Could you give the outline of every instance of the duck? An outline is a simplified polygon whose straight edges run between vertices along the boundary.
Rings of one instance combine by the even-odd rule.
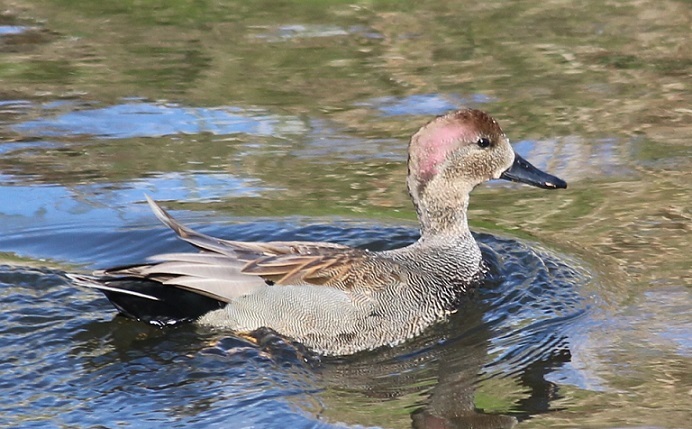
[[[482,110],[463,108],[434,118],[420,128],[409,140],[407,187],[420,224],[420,238],[410,245],[392,250],[374,251],[326,242],[283,241],[247,242],[217,238],[203,234],[181,224],[151,198],[145,197],[157,218],[199,251],[155,255],[141,264],[95,271],[92,275],[70,274],[73,284],[101,291],[121,314],[159,327],[188,322],[242,336],[267,329],[302,345],[319,355],[342,356],[387,346],[393,347],[418,335],[427,328],[454,313],[460,301],[482,277],[485,271],[480,249],[468,226],[467,211],[471,191],[479,184],[494,179],[514,181],[545,189],[567,188],[566,182],[535,167],[516,153],[496,120]]]

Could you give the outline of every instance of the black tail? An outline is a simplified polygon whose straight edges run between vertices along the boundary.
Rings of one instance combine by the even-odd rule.
[[[163,326],[195,321],[201,316],[211,311],[223,308],[227,303],[176,287],[166,286],[154,281],[135,278],[120,278],[102,279],[88,276],[68,275],[78,285],[100,290],[106,296],[119,312],[128,317],[158,326]]]

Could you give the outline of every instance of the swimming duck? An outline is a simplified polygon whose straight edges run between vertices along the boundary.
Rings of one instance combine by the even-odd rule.
[[[420,222],[420,240],[406,247],[385,251],[372,251],[324,242],[244,242],[220,239],[205,235],[180,224],[153,200],[147,199],[156,216],[182,239],[199,249],[200,253],[172,253],[153,256],[146,264],[96,271],[93,276],[70,275],[75,284],[100,290],[123,315],[160,326],[188,321],[242,334],[262,328],[269,328],[306,346],[321,355],[344,355],[403,342],[455,311],[455,306],[483,272],[481,252],[468,227],[467,216],[469,194],[476,185],[492,179],[506,179],[548,189],[567,188],[565,181],[539,170],[515,153],[498,123],[486,113],[473,109],[462,109],[435,118],[419,129],[410,139],[407,186]]]

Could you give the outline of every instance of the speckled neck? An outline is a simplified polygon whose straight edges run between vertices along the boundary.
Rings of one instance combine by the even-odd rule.
[[[451,284],[469,283],[479,272],[481,265],[481,252],[469,229],[467,220],[468,194],[464,189],[452,188],[447,186],[444,192],[419,193],[420,200],[414,199],[415,204],[421,226],[421,237],[417,242],[405,248],[394,250],[390,256],[397,260],[413,267],[417,270],[422,270],[430,273],[441,279],[438,286],[447,287]]]
[[[467,218],[467,210],[469,199],[456,195],[450,195],[445,198],[435,194],[434,203],[428,202],[421,202],[416,207],[421,228],[421,239],[435,241],[454,241],[462,237],[466,237],[470,235]]]

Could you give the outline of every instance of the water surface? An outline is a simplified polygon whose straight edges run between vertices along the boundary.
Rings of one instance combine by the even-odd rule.
[[[690,5],[681,1],[603,2],[347,2],[335,1],[150,3],[22,0],[4,4],[0,24],[0,327],[0,426],[15,427],[440,427],[688,427],[692,347],[689,242],[692,220],[688,175],[690,170]],[[549,192],[507,183],[488,183],[475,190],[470,207],[471,224],[494,271],[452,317],[404,345],[337,359],[321,359],[267,332],[258,346],[227,334],[186,326],[162,330],[121,318],[101,295],[71,286],[64,273],[137,262],[158,252],[189,249],[156,221],[144,202],[144,192],[159,200],[181,220],[209,234],[242,240],[327,240],[370,249],[394,248],[417,239],[416,219],[404,188],[407,139],[425,120],[464,104],[494,114],[522,156],[570,182],[567,191]]]

